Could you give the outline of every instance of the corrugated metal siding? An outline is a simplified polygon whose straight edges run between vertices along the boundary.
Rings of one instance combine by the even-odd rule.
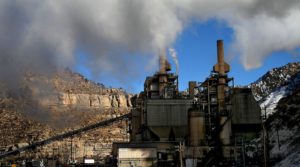
[[[187,125],[188,111],[192,104],[192,100],[180,99],[159,99],[155,100],[147,100],[147,121],[149,126],[185,126]]]
[[[232,119],[232,123],[235,124],[259,124],[261,123],[260,116],[260,108],[258,104],[251,93],[245,93],[241,92],[243,93],[237,93],[234,95],[233,96],[231,100],[232,106],[232,115],[233,115]]]

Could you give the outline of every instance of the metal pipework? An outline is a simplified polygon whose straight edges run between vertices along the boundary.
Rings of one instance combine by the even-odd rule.
[[[166,73],[166,62],[165,64],[166,59],[165,55],[160,55],[159,60],[159,73],[162,74]]]
[[[171,66],[167,59],[166,52],[166,51],[167,50],[163,49],[159,57],[159,73],[161,74],[165,74],[166,72],[171,70]]]
[[[196,81],[189,81],[189,92],[190,98],[194,98],[195,94],[194,90],[196,86]]]
[[[163,49],[159,58],[159,75],[158,73],[159,81],[159,95],[160,97],[164,96],[165,88],[167,85],[168,78],[167,76],[167,72],[171,70],[171,66],[169,62],[167,60],[166,55],[166,51],[167,50]]]

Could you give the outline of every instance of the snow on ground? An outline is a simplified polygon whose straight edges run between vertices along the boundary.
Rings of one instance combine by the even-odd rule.
[[[289,129],[285,127],[286,128],[281,129],[278,129],[278,135],[276,129],[272,129],[272,132],[268,134],[270,134],[270,140],[273,144],[274,142],[274,147],[272,148],[270,153],[274,156],[278,156],[283,155],[289,153],[290,149],[290,148],[292,141],[291,139],[294,137],[297,130],[295,129]]]
[[[287,157],[283,160],[275,165],[274,167],[299,167],[300,165],[299,158],[300,160],[300,152],[294,152],[292,153]]]
[[[300,113],[300,105],[296,100],[300,98],[293,97],[292,103],[287,104],[283,104],[286,108],[281,111],[278,115],[270,116],[277,112],[276,109],[278,103],[281,99],[294,93],[300,86],[300,73],[299,71],[300,67],[299,64],[295,70],[299,72],[294,73],[295,71],[287,69],[281,70],[280,71],[272,70],[270,72],[266,77],[260,79],[253,85],[254,89],[254,95],[255,99],[259,102],[262,110],[262,115],[266,114],[268,118],[271,118],[270,127],[268,131],[269,137],[270,158],[277,164],[273,165],[276,167],[300,167],[300,130],[298,120]],[[287,72],[291,72],[292,76]],[[289,114],[291,115],[284,115]]]
[[[291,93],[292,93],[293,89],[298,86],[300,85],[300,74],[298,74],[294,79],[289,81],[289,84],[283,86],[269,94],[265,99],[260,105],[261,108],[263,113],[261,114],[263,115],[267,114],[267,117],[271,115],[276,111],[275,109],[277,105],[278,102],[284,97],[285,97]],[[264,84],[263,84],[259,82],[260,86],[264,87]],[[258,97],[256,97],[256,100],[258,100]],[[266,113],[263,112],[266,111]],[[261,99],[260,97],[259,99]]]
[[[277,104],[281,98],[285,97],[288,93],[287,88],[287,86],[283,87],[282,87],[278,90],[274,92],[273,92],[267,96],[265,101],[260,104],[260,106],[263,111],[266,110],[266,113],[262,113],[262,115],[266,114],[267,116],[267,117],[275,112],[275,107],[276,109]]]

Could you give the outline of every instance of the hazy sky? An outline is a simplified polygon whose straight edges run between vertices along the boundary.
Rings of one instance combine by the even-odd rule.
[[[299,61],[300,33],[300,0],[294,0],[154,0],[90,0],[86,1],[80,0],[0,0],[0,79],[1,83],[12,88],[17,86],[22,77],[27,71],[31,71],[49,75],[68,67],[85,75],[90,79],[103,83],[107,86],[122,87],[132,92],[137,92],[141,90],[146,75],[151,75],[157,70],[159,53],[165,49],[177,54],[179,66],[180,89],[186,88],[188,80],[203,81],[208,75],[216,61],[216,39],[224,39],[226,56],[233,69],[230,75],[235,77],[236,84],[245,85],[254,81],[270,68],[280,66],[293,61]]]

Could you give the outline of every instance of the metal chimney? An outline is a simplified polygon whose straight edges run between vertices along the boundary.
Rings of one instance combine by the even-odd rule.
[[[224,60],[224,54],[223,41],[221,40],[217,40],[217,63],[213,68],[214,72],[221,74],[219,75],[224,75],[228,72],[230,71],[230,67]]]

